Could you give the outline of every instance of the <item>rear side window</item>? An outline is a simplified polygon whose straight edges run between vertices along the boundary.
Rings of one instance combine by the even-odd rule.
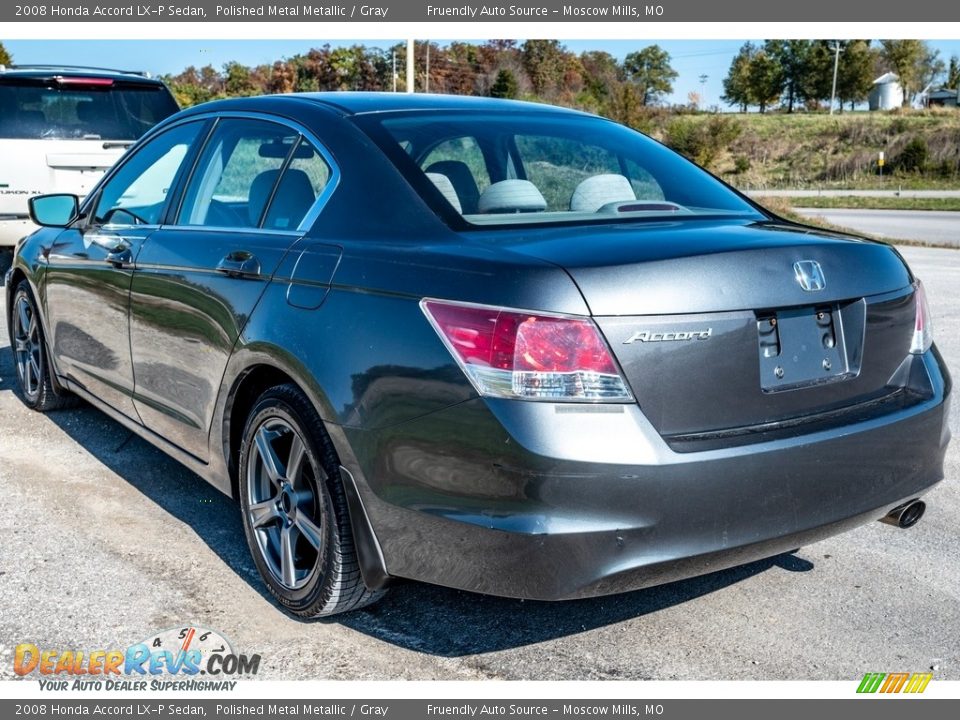
[[[296,229],[330,180],[330,170],[318,151],[295,131],[285,126],[266,121],[242,119],[226,119],[218,124],[208,141],[186,190],[178,221],[182,225],[233,228],[262,228],[280,230]]]
[[[167,89],[161,85],[153,84],[133,85],[100,78],[66,78],[55,80],[34,80],[18,78],[3,78],[0,82],[0,139],[85,139],[135,140],[159,122],[177,111],[178,107]]]
[[[301,138],[287,168],[281,178],[262,226],[267,229],[283,230],[296,228],[303,219],[306,213],[326,187],[331,178],[331,170],[317,149],[305,138]]]

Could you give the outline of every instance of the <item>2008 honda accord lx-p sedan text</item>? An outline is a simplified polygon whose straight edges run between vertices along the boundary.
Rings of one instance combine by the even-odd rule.
[[[73,195],[34,198],[32,216],[42,228],[20,244],[5,287],[21,396],[33,409],[53,409],[77,394],[239,499],[248,544],[268,589],[287,609],[304,616],[328,615],[369,604],[395,578],[409,578],[488,594],[554,600],[619,592],[700,574],[790,550],[875,519],[911,526],[925,509],[919,497],[942,478],[950,379],[933,342],[923,288],[896,251],[886,245],[791,224],[772,216],[694,165],[640,134],[598,117],[538,105],[455,97],[336,93],[225,100],[189,109],[158,125],[115,166],[81,206]]]

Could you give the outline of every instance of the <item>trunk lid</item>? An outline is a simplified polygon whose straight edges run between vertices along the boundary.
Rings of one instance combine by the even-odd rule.
[[[677,314],[795,306],[881,294],[909,285],[911,278],[903,262],[887,245],[783,224],[727,221],[686,220],[544,231],[520,231],[507,243],[510,249],[554,263],[566,269],[578,285],[594,316]],[[817,260],[827,281],[824,289],[814,292],[804,291],[795,279],[794,262]],[[490,234],[500,243],[503,238]]]
[[[578,285],[647,418],[677,450],[707,449],[713,439],[727,444],[738,436],[755,439],[807,422],[841,421],[847,412],[906,400],[897,373],[908,357],[915,319],[912,277],[899,256],[886,245],[783,224],[709,221],[704,220],[584,229],[545,239],[529,235],[510,244],[512,249],[562,265]]]

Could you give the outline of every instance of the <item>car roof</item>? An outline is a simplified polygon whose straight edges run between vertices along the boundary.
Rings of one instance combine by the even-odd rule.
[[[62,77],[82,77],[110,79],[121,82],[126,81],[138,83],[162,84],[160,80],[151,77],[145,72],[94,67],[59,65],[50,65],[30,65],[0,66],[0,77],[17,77],[44,80]]]
[[[268,99],[272,105],[277,102],[310,102],[326,106],[345,115],[357,115],[383,112],[458,110],[509,112],[537,112],[568,115],[585,115],[578,111],[538,103],[481,97],[418,93],[340,91],[330,92],[295,93],[223,99],[195,106],[190,109],[202,112],[245,107],[250,110],[255,110],[258,103]]]
[[[419,110],[497,110],[536,111],[566,113],[575,113],[576,111],[538,103],[482,97],[440,94],[377,92],[321,92],[302,94],[304,98],[336,107],[350,114]]]

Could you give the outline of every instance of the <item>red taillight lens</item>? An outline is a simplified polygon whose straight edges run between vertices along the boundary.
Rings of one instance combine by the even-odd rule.
[[[614,375],[619,373],[593,321],[531,316],[523,321],[517,329],[514,357],[514,369],[553,372],[572,372],[583,370]]]
[[[933,341],[931,317],[923,284],[918,279],[914,285],[915,307],[915,328],[911,344],[910,353],[921,354],[930,349]]]
[[[503,308],[425,300],[420,304],[429,320],[481,394],[490,396],[552,400],[631,401],[632,397],[596,325],[589,319],[526,312]]]

